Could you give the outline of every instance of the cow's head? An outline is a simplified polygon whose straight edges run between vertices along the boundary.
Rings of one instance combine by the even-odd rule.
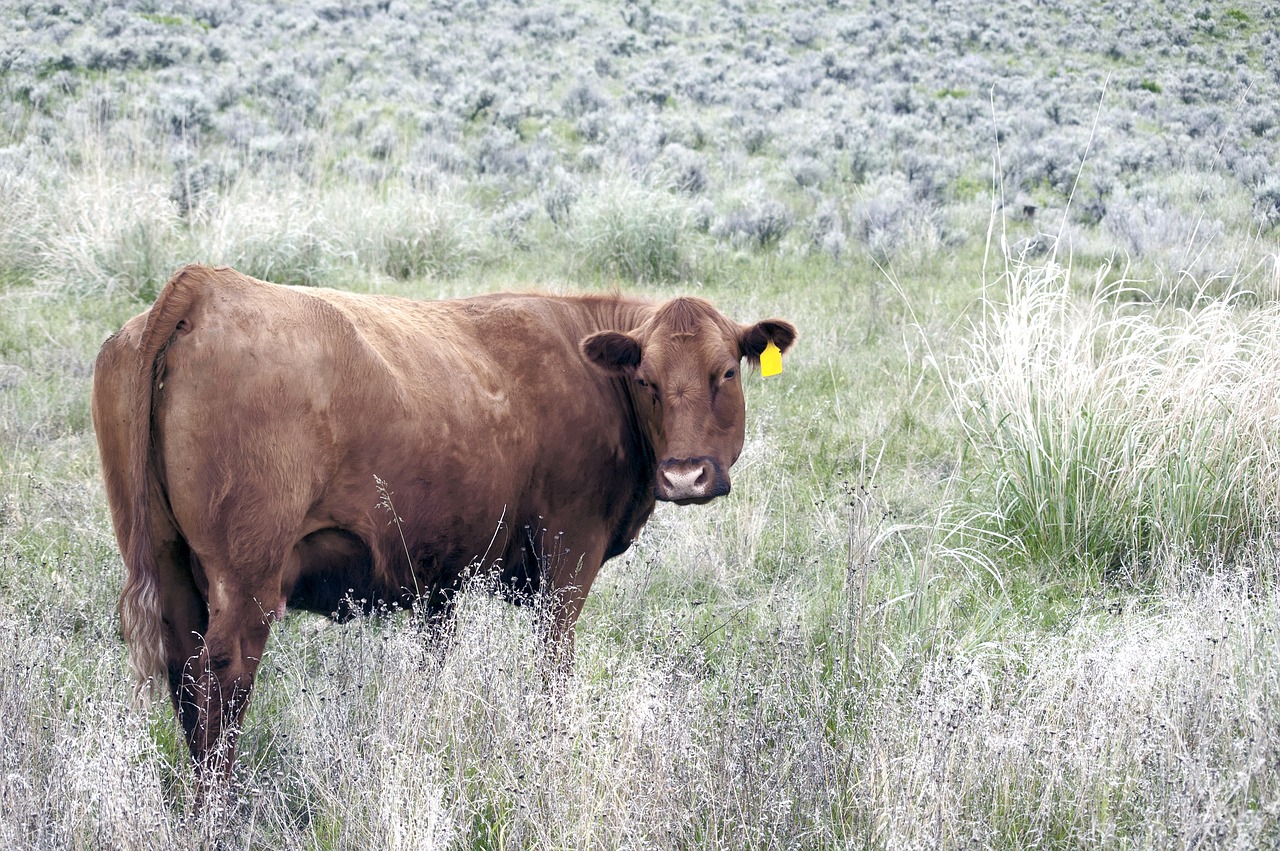
[[[603,331],[582,340],[582,352],[597,367],[628,380],[639,416],[645,421],[657,462],[654,490],[656,498],[679,503],[703,503],[730,492],[729,469],[741,452],[745,429],[745,407],[740,372],[743,357],[755,366],[770,341],[784,352],[796,338],[795,327],[783,320],[772,319],[743,326],[724,317],[709,303],[699,298],[678,298],[659,306],[648,320],[631,332]]]

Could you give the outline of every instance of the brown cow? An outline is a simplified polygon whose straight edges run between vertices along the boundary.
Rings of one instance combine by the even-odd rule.
[[[784,351],[795,339],[794,327],[781,319],[739,326],[699,298],[678,298],[659,305],[620,297],[501,294],[432,303],[268,284],[229,270],[192,265],[172,277],[151,309],[135,317],[104,344],[96,362],[92,410],[113,522],[128,573],[119,609],[131,664],[142,683],[166,679],[203,786],[229,773],[235,736],[272,623],[292,607],[343,618],[355,607],[420,604],[441,613],[465,576],[483,569],[515,592],[550,591],[556,601],[549,639],[569,658],[574,620],[602,563],[627,549],[659,500],[700,504],[730,492],[729,470],[744,444],[744,400],[738,372],[743,357],[754,363],[770,341]]]

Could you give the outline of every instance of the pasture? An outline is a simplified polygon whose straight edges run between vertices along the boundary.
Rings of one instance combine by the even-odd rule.
[[[0,9],[0,747],[0,846],[19,848],[1235,848],[1280,843],[1280,73],[1276,12],[1268,4],[988,3],[658,3],[211,3],[10,3]],[[187,751],[167,701],[135,709],[116,610],[124,572],[108,517],[89,414],[91,367],[99,346],[185,262],[226,263],[270,281],[433,298],[509,289],[703,295],[739,322],[786,316],[801,333],[780,377],[746,374],[747,440],[729,496],[705,507],[661,506],[630,552],[606,564],[580,617],[574,679],[554,700],[544,688],[532,618],[477,589],[463,597],[453,647],[443,654],[405,613],[338,624],[296,613],[273,630],[239,747],[239,793],[230,805],[194,813]]]

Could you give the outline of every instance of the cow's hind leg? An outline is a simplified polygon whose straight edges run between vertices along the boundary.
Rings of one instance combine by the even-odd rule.
[[[278,568],[255,571],[235,570],[236,577],[251,575],[264,579],[248,587],[232,580],[224,565],[201,562],[209,581],[209,608],[208,627],[192,671],[195,681],[192,691],[195,707],[194,722],[188,732],[188,742],[197,768],[200,799],[206,799],[214,791],[225,788],[230,780],[238,733],[252,690],[272,622],[277,616],[280,599]]]
[[[163,616],[165,660],[171,699],[186,738],[190,742],[197,722],[198,706],[196,699],[197,669],[203,639],[208,627],[207,606],[194,581],[192,556],[186,542],[175,536],[157,547],[157,568],[160,578],[162,612]]]

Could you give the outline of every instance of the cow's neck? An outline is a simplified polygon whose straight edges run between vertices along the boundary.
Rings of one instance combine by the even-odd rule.
[[[622,413],[626,444],[632,471],[632,493],[618,520],[606,557],[611,558],[627,549],[655,508],[654,484],[657,464],[653,441],[646,419],[641,413],[647,400],[639,398],[634,380],[619,376],[610,382],[617,395]],[[589,308],[591,332],[609,330],[632,332],[649,319],[656,307],[650,303],[615,297],[603,299],[592,299]]]

